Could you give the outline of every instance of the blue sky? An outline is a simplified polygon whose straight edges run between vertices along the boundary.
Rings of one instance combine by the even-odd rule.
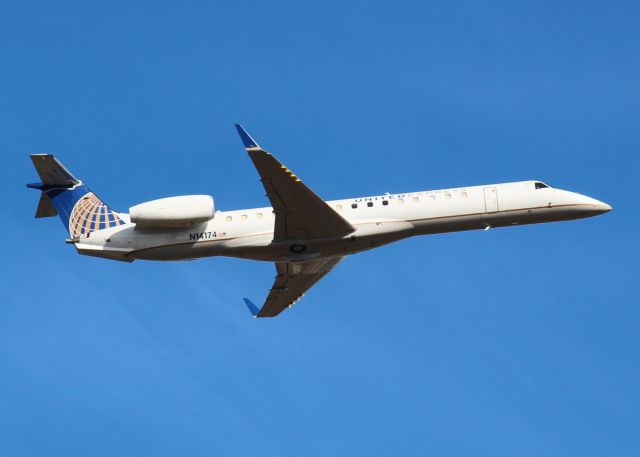
[[[0,294],[0,454],[13,456],[212,455],[316,456],[347,455],[637,456],[640,452],[640,399],[637,181],[640,175],[640,59],[639,7],[637,2],[282,2],[5,2],[0,5],[0,140],[5,178],[2,269]],[[122,264],[78,256],[64,241],[66,233],[58,219],[33,220],[38,195],[23,185],[36,179],[27,154],[51,151],[105,200],[120,211],[150,199],[179,194],[211,193],[220,209],[261,206],[267,202],[257,176],[232,126],[237,121],[325,199],[530,179],[538,179],[606,201],[615,211],[601,217],[573,222],[417,238],[349,258],[290,311],[273,320],[252,321],[240,298],[263,300],[275,274],[270,264],[219,258],[191,262]]]

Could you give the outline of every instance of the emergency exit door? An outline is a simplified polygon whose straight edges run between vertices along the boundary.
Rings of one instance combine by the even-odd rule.
[[[484,191],[485,206],[485,210],[487,213],[498,212],[499,210],[498,202],[497,191],[496,187],[486,187],[482,190]]]

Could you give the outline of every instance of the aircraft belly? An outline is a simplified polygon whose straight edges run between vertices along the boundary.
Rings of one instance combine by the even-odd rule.
[[[577,205],[556,205],[558,206],[530,208],[514,209],[492,213],[481,213],[455,216],[426,218],[412,221],[415,226],[415,234],[424,235],[462,231],[484,229],[488,227],[494,228],[552,222],[589,217],[589,212]]]
[[[132,252],[131,256],[137,259],[152,260],[188,260],[212,256],[224,256],[248,258],[266,261],[272,248],[271,234],[267,235],[257,235],[226,239],[218,238],[188,242],[169,243],[139,248]]]
[[[533,224],[563,221],[589,217],[594,214],[584,205],[567,204],[569,205],[560,205],[508,211],[503,212],[497,226],[507,226]]]

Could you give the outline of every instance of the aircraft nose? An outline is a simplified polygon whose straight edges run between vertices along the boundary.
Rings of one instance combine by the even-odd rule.
[[[600,202],[600,208],[603,213],[605,213],[610,211],[613,209],[610,205],[603,202]]]
[[[608,204],[593,198],[587,196],[581,195],[580,201],[579,203],[585,206],[585,210],[592,214],[592,215],[596,215],[603,214],[612,210],[612,207]]]

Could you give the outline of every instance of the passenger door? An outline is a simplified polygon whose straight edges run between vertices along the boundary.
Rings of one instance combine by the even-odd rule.
[[[482,190],[484,191],[485,207],[485,213],[491,213],[497,212],[499,211],[497,191],[496,187],[486,187]]]

